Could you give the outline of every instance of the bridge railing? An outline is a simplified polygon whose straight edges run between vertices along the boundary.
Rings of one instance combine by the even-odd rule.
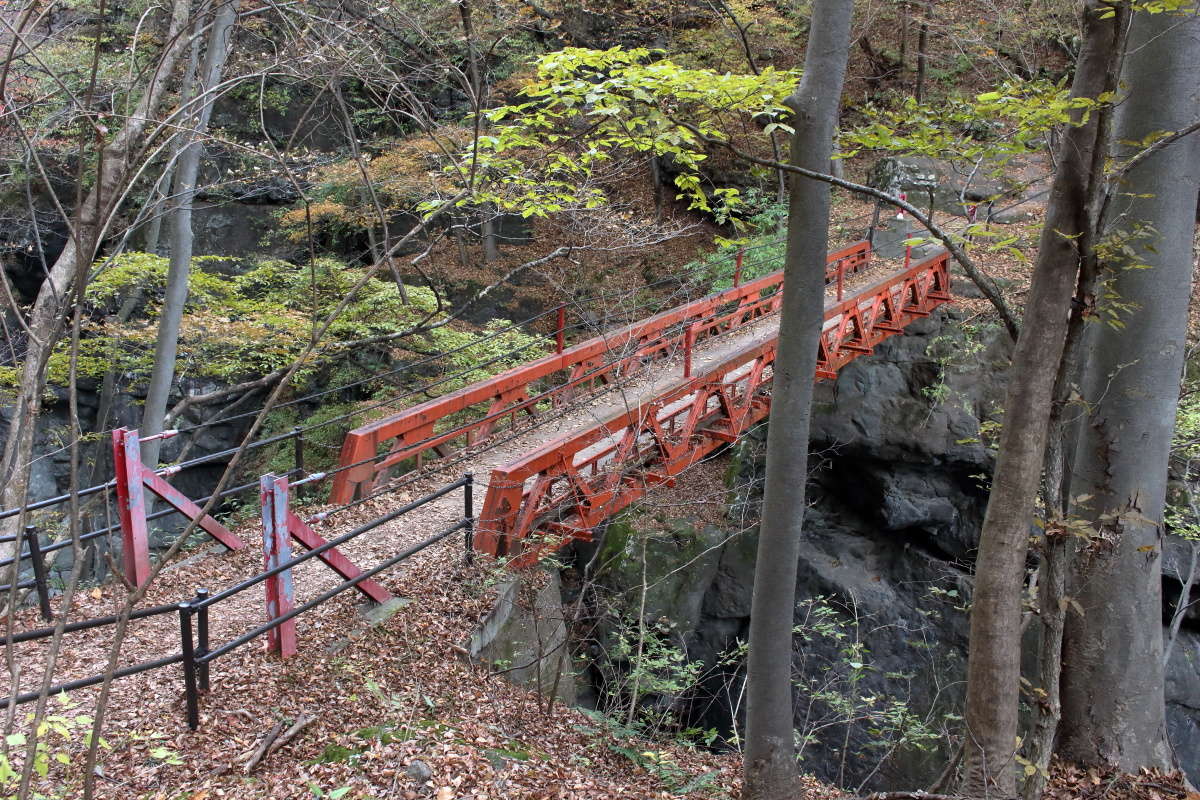
[[[545,357],[359,427],[346,434],[330,498],[333,503],[348,503],[358,494],[368,494],[393,469],[410,459],[419,467],[427,454],[446,457],[453,442],[466,447],[492,434],[500,424],[523,413],[533,415],[539,403],[555,404],[657,358],[671,356],[682,344],[690,325],[723,316],[719,332],[732,330],[778,308],[782,270],[677,307],[611,332],[605,333]],[[864,240],[829,254],[825,282],[841,285],[846,275],[861,271],[870,263],[870,244]],[[464,412],[472,417],[465,422],[446,422]]]
[[[767,341],[752,344],[702,374],[680,380],[654,398],[584,429],[546,444],[534,452],[491,473],[475,539],[477,549],[496,557],[510,557],[517,566],[529,565],[542,554],[572,540],[588,540],[597,524],[633,503],[654,485],[669,484],[679,473],[723,445],[732,442],[769,413],[769,393],[777,336]],[[815,380],[835,378],[837,370],[951,299],[947,255],[943,251],[826,308]]]

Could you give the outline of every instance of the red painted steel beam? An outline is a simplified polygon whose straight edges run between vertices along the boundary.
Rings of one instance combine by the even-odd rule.
[[[308,550],[313,550],[326,544],[326,540],[314,531],[292,511],[288,510],[285,519],[285,531]],[[316,556],[344,579],[352,580],[363,572],[335,547]],[[353,587],[369,599],[377,603],[384,603],[393,596],[374,580],[364,580]]]
[[[639,406],[547,444],[519,460],[493,471],[475,535],[475,548],[496,557],[509,556],[515,566],[525,566],[571,539],[587,539],[595,526],[640,498],[649,488],[664,483],[721,446],[734,440],[770,412],[769,390],[777,336],[751,345],[701,375],[680,381]],[[838,369],[951,299],[947,255],[942,252],[826,308],[815,380],[835,377]]]
[[[246,546],[241,540],[213,517],[202,513],[202,509],[171,485],[155,470],[143,465],[140,455],[140,443],[137,430],[121,428],[112,432],[116,490],[119,519],[122,533],[125,576],[135,586],[142,586],[148,578],[150,570],[145,490],[148,489],[189,519],[196,521],[199,527],[230,550],[237,550]]]
[[[778,306],[778,298],[764,305],[763,294],[777,294],[783,278],[780,271],[685,304],[600,336],[355,429],[347,434],[341,451],[340,466],[331,491],[331,503],[349,503],[357,494],[369,492],[384,472],[403,461],[465,437],[469,444],[487,435],[501,419],[522,411],[530,412],[542,400],[555,401],[581,387],[606,379],[647,359],[667,354],[683,340],[679,327],[720,314],[727,306],[752,307],[765,314]],[[829,254],[826,281],[835,280],[839,272],[858,272],[870,263],[870,245],[864,240]],[[488,402],[489,406],[481,418],[435,434],[435,426],[446,417]],[[538,393],[536,383],[559,372],[568,372],[569,378],[551,390]],[[725,320],[725,331],[752,320],[735,313]],[[387,444],[388,453],[379,452]]]
[[[264,571],[271,571],[290,561],[292,557],[289,543],[287,519],[289,513],[288,482],[286,478],[268,474],[260,477],[260,491],[263,531]],[[265,601],[267,621],[273,620],[295,609],[293,570],[289,568],[264,580]],[[268,631],[266,642],[266,651],[276,653],[283,659],[298,653],[296,622],[293,617]]]

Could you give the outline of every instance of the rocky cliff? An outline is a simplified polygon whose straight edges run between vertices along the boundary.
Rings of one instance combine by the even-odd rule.
[[[955,732],[963,694],[972,562],[985,507],[995,453],[990,449],[1002,407],[1008,342],[999,330],[974,326],[952,308],[944,309],[847,366],[836,381],[818,386],[812,438],[812,465],[795,616],[794,674],[798,689],[796,720],[806,770],[850,788],[907,787],[932,784],[950,756],[947,733]],[[642,610],[647,621],[670,620],[671,636],[691,658],[706,664],[702,687],[687,698],[669,698],[694,724],[728,733],[742,711],[739,642],[745,640],[749,618],[766,429],[761,429],[730,450],[727,481],[732,502],[726,524],[673,518],[645,543],[650,591],[640,595],[642,545],[618,524],[617,540],[607,537],[600,581],[627,616]],[[1196,778],[1200,765],[1200,636],[1185,625],[1169,667],[1167,692],[1170,733],[1183,766]],[[1167,558],[1167,598],[1175,598],[1189,557],[1177,544],[1175,558]],[[602,635],[593,653],[607,659]],[[1027,650],[1036,646],[1033,623]]]

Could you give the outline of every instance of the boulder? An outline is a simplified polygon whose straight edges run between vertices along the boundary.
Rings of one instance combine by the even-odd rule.
[[[890,156],[877,161],[870,170],[867,181],[869,185],[896,195],[905,193],[909,202],[918,207],[965,217],[971,204],[979,206],[978,217],[982,221],[989,211],[988,206],[991,201],[996,201],[996,209],[992,210],[992,221],[1005,224],[1025,218],[1025,210],[1003,208],[1020,198],[1014,198],[1002,181],[983,174],[978,170],[956,164],[950,161],[916,156]]]

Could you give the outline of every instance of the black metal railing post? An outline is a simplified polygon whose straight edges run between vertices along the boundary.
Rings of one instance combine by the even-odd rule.
[[[197,608],[197,641],[195,655],[198,660],[209,652],[209,608],[204,602],[209,596],[209,590],[201,588],[196,591],[195,603]],[[209,678],[209,662],[200,661],[197,669],[199,691],[208,692],[210,687]]]
[[[186,601],[178,603],[181,643],[181,651],[184,679],[185,697],[188,727],[194,731],[199,727],[199,703],[197,681],[197,664],[196,666],[192,624],[192,615],[193,611],[191,603]]]
[[[474,480],[473,473],[469,472],[464,475],[463,481],[464,518],[468,524],[464,527],[465,537],[465,547],[464,562],[469,565],[473,563],[473,537],[475,524],[473,496]]]
[[[25,528],[24,539],[29,549],[30,559],[34,575],[35,587],[38,598],[41,616],[46,621],[52,620],[53,614],[50,606],[46,567],[36,527],[28,524]]]
[[[297,426],[292,429],[294,453],[294,466],[297,479],[303,479],[307,475],[304,462],[304,448],[303,427]],[[296,494],[298,500],[303,493],[303,489],[297,487]]]

